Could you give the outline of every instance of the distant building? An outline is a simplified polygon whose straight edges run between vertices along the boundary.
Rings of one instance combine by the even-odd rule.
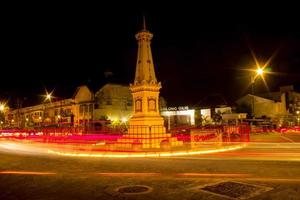
[[[281,97],[283,93],[285,95],[284,98],[286,109],[289,114],[297,114],[297,111],[300,111],[300,93],[294,91],[294,87],[291,85],[287,86],[282,86],[278,92],[273,92],[261,94],[257,95],[259,96],[273,100],[278,102],[282,100]]]
[[[27,128],[31,128],[43,126],[48,126],[63,123],[71,125],[78,126],[90,121],[93,119],[94,101],[94,96],[87,86],[79,86],[76,90],[72,98],[66,99],[50,102],[46,102],[38,105],[16,109],[12,109],[8,111],[5,115],[5,125],[9,127]]]
[[[175,127],[186,126],[204,125],[213,124],[215,119],[215,115],[218,114],[220,118],[219,117],[219,122],[222,123],[222,119],[223,115],[232,113],[232,111],[231,107],[227,106],[221,106],[213,108],[199,108],[195,109],[188,106],[180,106],[176,107],[164,107],[161,112],[161,114],[164,118],[166,127],[168,128],[168,130]],[[239,115],[235,118],[239,119],[243,119],[242,115]],[[226,121],[228,121],[228,116],[226,116]]]
[[[280,100],[282,101],[277,101],[249,94],[247,94],[236,101],[237,105],[239,106],[246,105],[251,109],[253,113],[251,114],[256,118],[260,118],[265,117],[274,119],[286,114],[285,96],[286,95],[282,94]]]
[[[167,130],[169,130],[174,127],[181,126],[191,126],[195,125],[195,109],[192,109],[187,106],[181,106],[177,107],[164,107],[161,111],[161,115],[164,119],[164,123],[167,128]]]
[[[98,120],[105,119],[111,120],[111,122],[116,124],[123,123],[127,123],[128,119],[132,116],[133,112],[133,107],[132,109],[133,103],[132,96],[129,85],[125,85],[109,83],[99,89],[95,94],[95,101],[94,120]],[[159,101],[159,108],[166,107],[166,102],[164,98],[160,96]]]
[[[117,84],[106,84],[96,92],[95,97],[95,103],[94,118],[95,120],[104,119],[108,119],[114,122],[115,122],[119,121],[124,123],[128,121],[128,120],[132,114],[132,98],[131,93],[129,89],[129,86]]]
[[[278,126],[291,126],[300,125],[300,93],[294,91],[294,87],[292,85],[280,87],[279,91],[253,95],[248,94],[236,101],[239,106],[243,106],[247,105],[250,109],[250,110],[254,109],[254,114],[255,118],[270,118],[273,123],[275,122]]]

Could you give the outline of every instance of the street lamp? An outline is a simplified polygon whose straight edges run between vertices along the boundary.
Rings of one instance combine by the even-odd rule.
[[[254,103],[255,105],[254,96],[254,85],[257,77],[260,76],[262,77],[264,73],[264,72],[263,68],[258,67],[255,71],[255,75],[254,73],[251,77],[251,85],[252,101],[252,112],[253,118],[255,118],[254,109]]]
[[[0,104],[0,111],[3,112],[5,107],[3,104]]]
[[[8,108],[6,105],[6,103],[0,103],[0,117],[1,125],[0,123],[1,129],[5,121],[5,112]]]
[[[51,102],[52,97],[51,93],[47,93],[46,96],[45,101],[50,101]]]
[[[49,93],[48,92],[45,88],[46,92],[46,93],[44,101],[44,107],[43,118],[43,122],[45,122],[46,112],[46,106],[45,102],[47,101],[51,103],[53,101],[51,101],[53,97],[52,95],[53,91]]]
[[[2,104],[0,104],[0,114],[1,116],[3,111],[4,113],[4,105]],[[0,125],[2,129],[3,124],[2,117],[1,118],[1,124]],[[4,115],[3,118],[4,120]]]

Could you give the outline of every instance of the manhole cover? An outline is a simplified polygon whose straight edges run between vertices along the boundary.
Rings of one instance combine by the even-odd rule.
[[[116,189],[116,191],[122,194],[128,195],[132,195],[143,194],[150,193],[152,190],[152,188],[148,186],[140,185],[133,185],[131,186],[123,186]]]
[[[227,181],[229,182],[224,182],[212,184],[205,185],[199,188],[203,191],[211,193],[217,195],[233,199],[246,199],[251,197],[256,196],[264,192],[271,190],[272,188],[261,186],[236,182],[235,182]]]

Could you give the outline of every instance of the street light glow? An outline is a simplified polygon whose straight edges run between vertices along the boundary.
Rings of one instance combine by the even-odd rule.
[[[4,111],[4,105],[2,104],[0,104],[0,111]]]
[[[51,94],[47,94],[46,98],[50,100],[51,98]]]
[[[263,75],[264,72],[262,68],[258,68],[256,72],[257,72],[258,75]]]
[[[53,91],[49,93],[48,92],[45,88],[46,94],[44,97],[45,97],[44,103],[46,101],[52,102],[50,101],[54,98],[53,97],[52,95]]]

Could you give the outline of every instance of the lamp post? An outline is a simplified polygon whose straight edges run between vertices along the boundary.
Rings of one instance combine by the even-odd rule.
[[[44,106],[43,119],[43,123],[45,120],[46,106],[45,102],[47,102],[47,101],[51,103],[51,99],[53,98],[52,93],[53,92],[49,93],[46,91],[46,93],[44,101]]]
[[[255,118],[254,107],[255,102],[254,99],[254,85],[257,77],[260,76],[262,77],[264,73],[264,70],[262,68],[258,67],[255,71],[255,75],[254,73],[251,77],[251,86],[252,102],[252,112],[253,118]]]
[[[5,120],[4,112],[5,108],[5,105],[1,103],[0,104],[0,125],[1,129],[4,123],[3,121]],[[3,114],[3,118],[2,116]]]
[[[6,103],[7,102],[0,102],[0,127],[3,128],[1,127],[5,126],[6,121],[5,116],[6,112],[10,109],[9,108]]]

